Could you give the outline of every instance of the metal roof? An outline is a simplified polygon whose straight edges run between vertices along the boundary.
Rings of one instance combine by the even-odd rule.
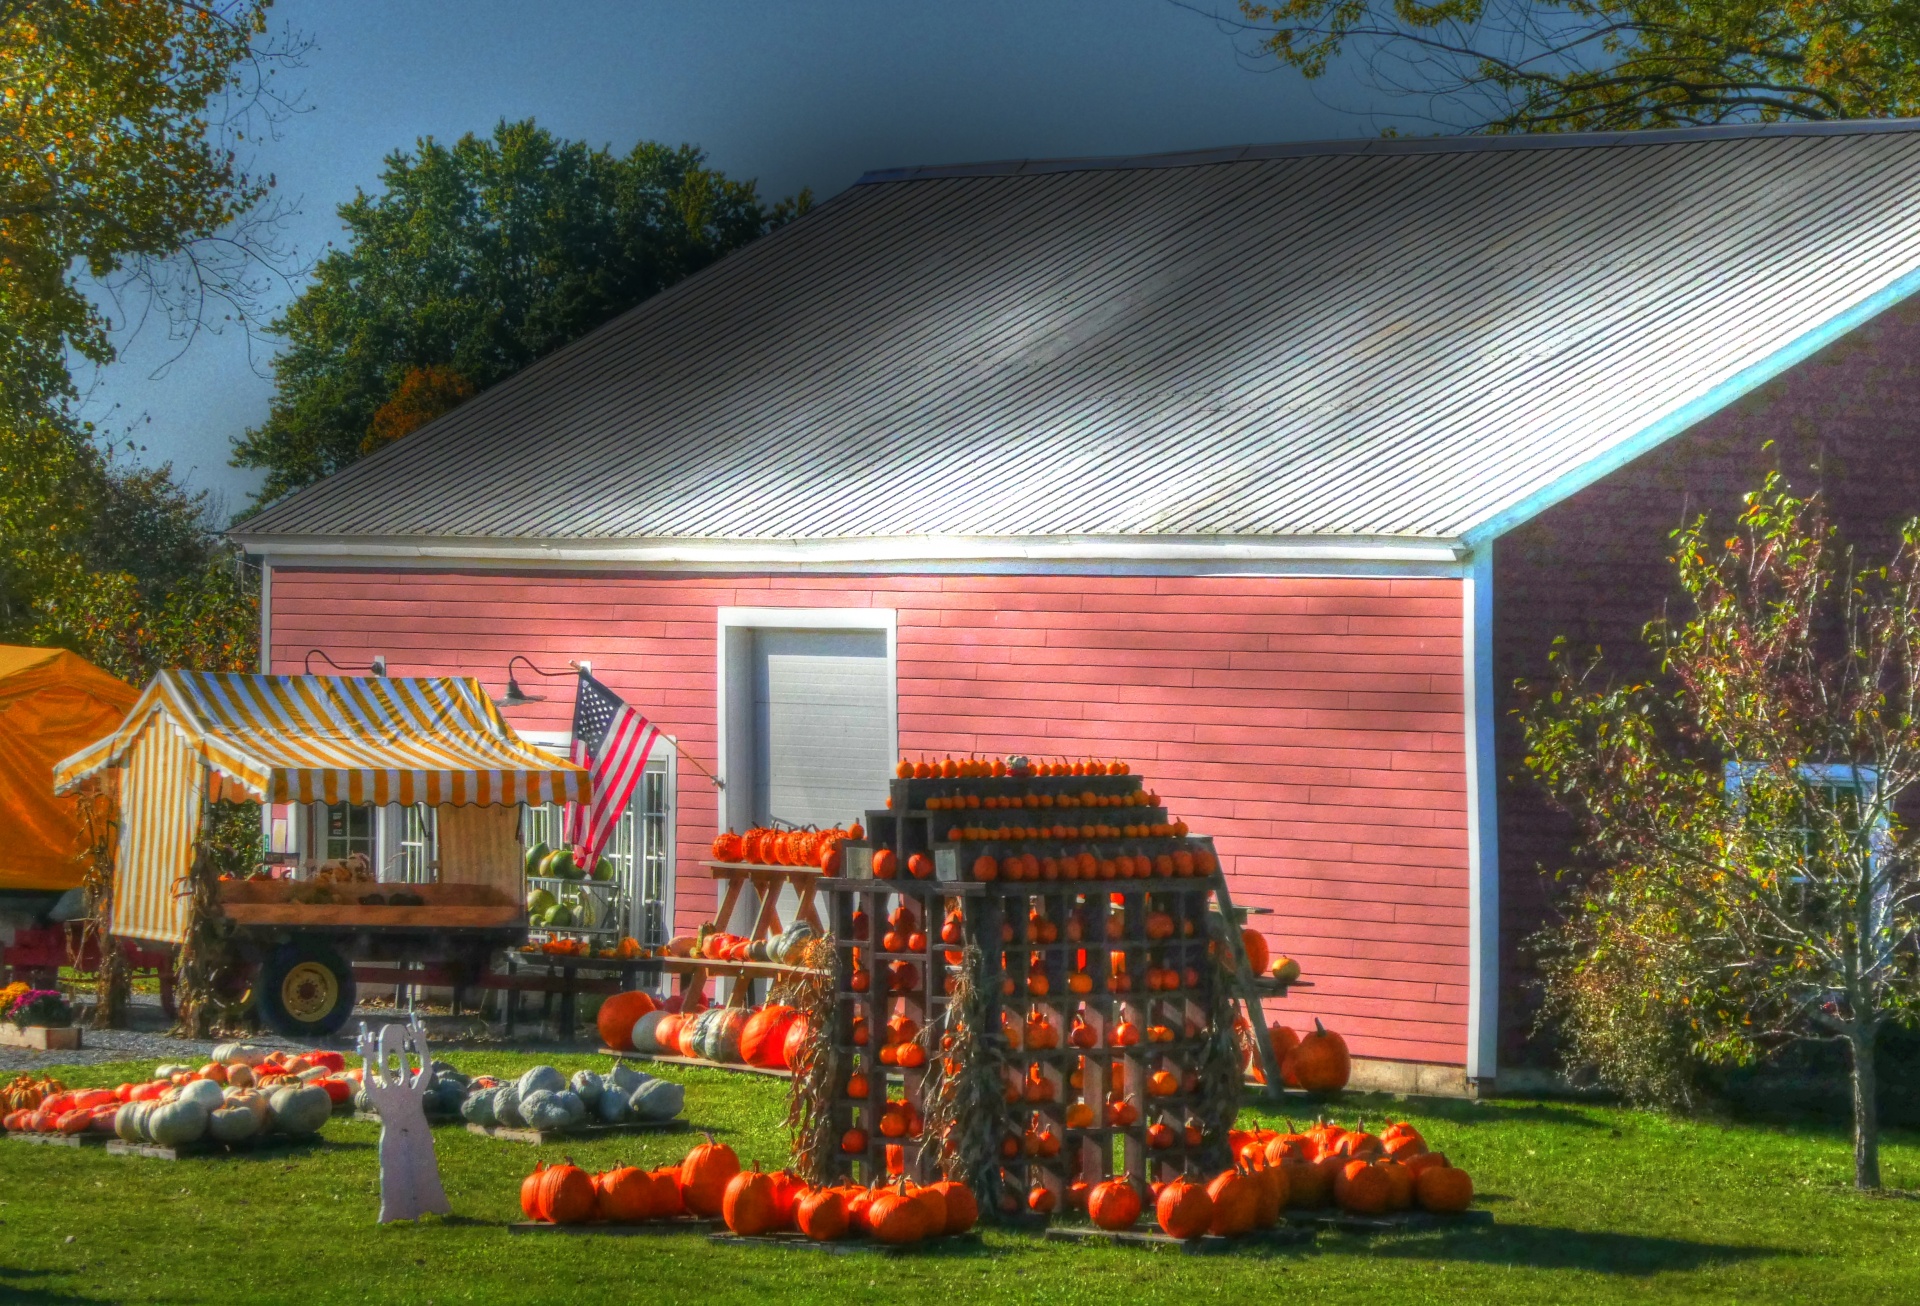
[[[894,537],[1464,540],[1487,534],[1698,417],[1906,293],[1920,263],[1920,120],[1853,124],[1254,147],[1142,159],[1032,162],[877,172],[796,222],[664,292],[377,454],[268,508],[234,533],[250,546],[278,549],[297,541],[874,541]]]

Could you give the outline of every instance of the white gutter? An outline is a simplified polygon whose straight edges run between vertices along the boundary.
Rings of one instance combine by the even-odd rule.
[[[658,569],[885,570],[988,568],[999,570],[1124,566],[1191,568],[1217,566],[1232,570],[1326,568],[1335,571],[1376,569],[1393,574],[1456,574],[1465,548],[1450,540],[1383,537],[1167,537],[1111,536],[984,538],[930,536],[812,540],[587,540],[400,537],[255,536],[236,530],[229,535],[249,552],[278,567],[385,566],[480,568]]]
[[[1466,1076],[1470,1084],[1491,1091],[1497,1071],[1498,1025],[1500,990],[1498,796],[1495,737],[1493,544],[1489,543],[1474,551],[1462,582],[1463,668],[1470,953]]]

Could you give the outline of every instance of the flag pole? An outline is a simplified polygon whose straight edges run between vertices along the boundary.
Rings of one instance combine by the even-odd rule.
[[[670,744],[675,748],[677,755],[682,756],[711,781],[716,788],[725,789],[725,783],[699,762],[697,758],[683,748],[677,736],[669,734],[665,736]]]

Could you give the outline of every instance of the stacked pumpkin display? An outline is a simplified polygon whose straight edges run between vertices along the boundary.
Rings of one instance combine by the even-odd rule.
[[[743,835],[730,830],[723,832],[713,840],[710,851],[713,861],[732,864],[817,868],[826,875],[837,875],[841,866],[841,844],[864,838],[864,829],[856,822],[849,826],[826,829],[779,829],[753,826]]]

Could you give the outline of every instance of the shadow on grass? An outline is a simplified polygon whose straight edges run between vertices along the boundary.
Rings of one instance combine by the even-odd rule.
[[[48,1271],[21,1269],[0,1265],[0,1303],[43,1303],[59,1306],[66,1304],[85,1306],[106,1300],[56,1291],[47,1287],[44,1282],[52,1272]]]
[[[1344,1093],[1325,1098],[1295,1095],[1279,1103],[1249,1094],[1241,1106],[1268,1118],[1290,1118],[1302,1126],[1322,1112],[1343,1123],[1357,1118],[1377,1122],[1413,1113],[1467,1126],[1532,1122],[1588,1129],[1606,1129],[1610,1123],[1594,1117],[1581,1105],[1522,1099],[1495,1099],[1479,1100],[1425,1097],[1411,1103],[1385,1093]]]
[[[1751,1245],[1710,1243],[1654,1236],[1575,1230],[1548,1226],[1499,1224],[1441,1232],[1370,1246],[1367,1253],[1374,1257],[1428,1260],[1448,1260],[1554,1270],[1586,1270],[1598,1273],[1641,1277],[1669,1271],[1685,1271],[1791,1254],[1783,1249]]]

